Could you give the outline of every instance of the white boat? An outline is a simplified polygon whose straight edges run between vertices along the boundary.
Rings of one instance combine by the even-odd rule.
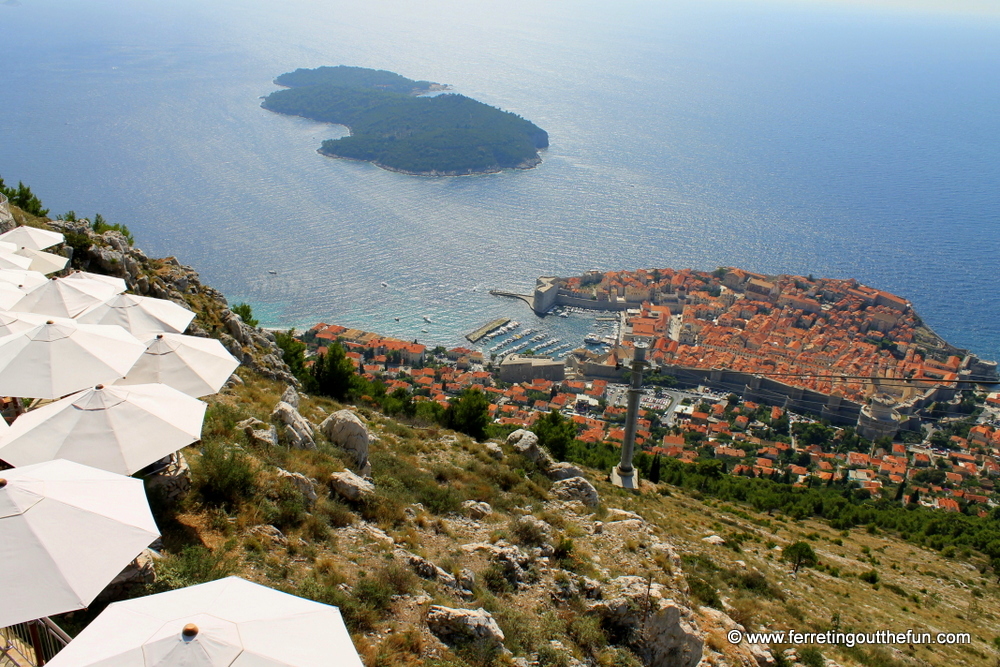
[[[384,287],[388,287],[388,283],[383,281],[382,283],[381,281],[381,286]]]
[[[423,318],[426,322],[431,323],[432,321],[429,316],[425,315],[424,314]]]

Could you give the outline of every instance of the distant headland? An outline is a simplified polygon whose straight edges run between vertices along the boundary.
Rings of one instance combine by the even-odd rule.
[[[297,70],[278,76],[274,83],[286,87],[267,96],[261,106],[267,110],[347,126],[352,134],[346,137],[324,141],[318,151],[327,156],[368,161],[388,170],[417,175],[464,175],[497,172],[506,168],[527,169],[541,163],[537,150],[548,146],[548,134],[529,120],[461,95],[449,93],[423,97],[426,93],[449,90],[448,86],[427,81],[414,81],[393,72],[341,65]]]

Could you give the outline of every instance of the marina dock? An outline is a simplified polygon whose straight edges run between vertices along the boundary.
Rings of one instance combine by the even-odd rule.
[[[491,332],[496,330],[510,322],[510,318],[499,318],[486,324],[465,336],[471,343],[475,343]]]

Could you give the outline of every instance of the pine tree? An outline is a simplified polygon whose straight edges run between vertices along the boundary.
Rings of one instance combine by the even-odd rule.
[[[477,389],[465,389],[457,398],[453,400],[443,415],[443,420],[446,427],[465,433],[480,441],[486,438],[486,428],[489,422],[489,401],[483,393]]]
[[[649,481],[654,484],[658,484],[660,482],[661,472],[661,465],[660,456],[658,453],[654,458],[649,475]]]
[[[343,348],[337,343],[333,343],[327,347],[327,352],[316,359],[311,369],[312,385],[312,391],[321,395],[326,396],[339,400],[344,400],[350,391],[355,374],[353,364],[346,356]]]
[[[559,461],[565,460],[568,449],[576,434],[576,428],[575,423],[565,418],[558,410],[553,410],[539,418],[532,430],[538,436],[539,444],[543,446]]]

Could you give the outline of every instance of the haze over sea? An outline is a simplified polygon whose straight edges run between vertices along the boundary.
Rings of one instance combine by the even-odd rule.
[[[233,301],[248,300],[265,326],[308,326],[322,320],[450,346],[493,316],[535,321],[521,303],[488,296],[490,287],[529,292],[537,275],[573,275],[589,269],[737,266],[762,272],[853,278],[906,297],[940,335],[987,358],[1000,359],[1000,273],[997,262],[1000,191],[1000,14],[993,3],[857,3],[717,1],[593,2],[462,1],[252,2],[10,0],[0,6],[0,55],[3,103],[0,113],[0,176],[28,183],[55,215],[70,209],[127,224],[150,256],[175,255]],[[538,169],[464,178],[419,178],[317,155],[320,141],[345,130],[260,110],[259,98],[275,89],[272,78],[295,68],[338,64],[372,67],[453,85],[455,91],[521,115],[549,131],[551,145]],[[549,317],[541,327],[581,337],[590,323]]]

